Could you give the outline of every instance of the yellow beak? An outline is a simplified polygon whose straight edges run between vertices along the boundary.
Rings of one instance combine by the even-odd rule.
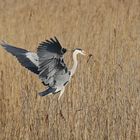
[[[84,55],[86,55],[88,54],[84,51],[82,51],[83,56]]]

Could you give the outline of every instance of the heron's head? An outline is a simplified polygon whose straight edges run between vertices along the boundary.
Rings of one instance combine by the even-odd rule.
[[[86,52],[83,50],[79,48],[77,48],[73,50],[73,53],[79,54],[86,55]]]

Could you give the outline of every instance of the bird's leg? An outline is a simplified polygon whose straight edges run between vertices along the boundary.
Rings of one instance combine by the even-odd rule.
[[[63,89],[62,89],[58,98],[58,100],[59,100],[64,92],[65,88],[63,86]]]

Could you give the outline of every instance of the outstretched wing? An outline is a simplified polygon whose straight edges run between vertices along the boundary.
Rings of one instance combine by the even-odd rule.
[[[33,72],[37,74],[39,73],[38,68],[38,57],[36,53],[30,52],[24,49],[15,47],[4,42],[1,42],[0,45],[8,52],[15,56],[16,56],[16,57],[21,64],[23,66]]]
[[[66,51],[66,49],[64,48],[62,48],[61,44],[59,42],[56,37],[54,39],[46,40],[46,41],[41,43],[37,50],[37,54],[39,58],[39,72],[40,70],[39,76],[42,81],[47,85],[51,87],[59,86],[61,83],[61,85],[64,84],[67,79],[69,79],[68,71],[65,62],[64,64],[63,56]]]

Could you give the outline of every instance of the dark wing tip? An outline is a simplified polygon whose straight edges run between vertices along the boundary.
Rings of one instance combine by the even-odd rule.
[[[4,47],[9,43],[6,43],[6,41],[2,40],[1,40],[0,43],[1,46]]]
[[[54,38],[50,38],[50,40],[47,40],[40,43],[38,49],[43,48],[41,47],[46,48],[46,50],[54,52],[56,52],[61,55],[64,55],[62,54],[66,53],[67,49],[63,48],[62,47],[60,43],[57,38],[57,37],[54,36]]]
[[[61,45],[56,36],[54,36],[55,42],[60,46],[61,46],[61,53],[63,54],[67,52],[67,49],[66,48],[62,48],[62,46]]]

